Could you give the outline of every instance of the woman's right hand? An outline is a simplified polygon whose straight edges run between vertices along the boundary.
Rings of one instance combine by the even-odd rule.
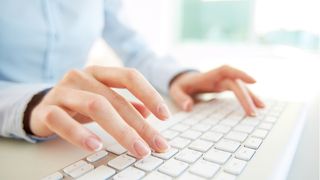
[[[144,116],[146,116],[151,112],[158,118],[163,120],[168,118],[170,113],[161,96],[147,81],[140,73],[133,69],[125,68],[115,68],[95,66],[91,66],[82,71],[76,70],[72,70],[67,73],[60,82],[47,93],[39,104],[32,110],[30,122],[30,128],[33,134],[40,137],[44,137],[56,134],[71,143],[77,146],[91,151],[101,149],[102,143],[98,136],[80,124],[89,122],[92,120],[97,122],[100,126],[116,139],[120,144],[137,157],[140,158],[150,154],[150,147],[156,151],[163,152],[169,148],[167,141],[145,120]],[[123,97],[110,88],[126,88],[141,101],[144,105],[136,103],[130,103]]]

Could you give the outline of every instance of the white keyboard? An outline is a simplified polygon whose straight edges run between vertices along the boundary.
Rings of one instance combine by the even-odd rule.
[[[226,180],[234,180],[243,172],[247,165],[254,157],[259,148],[266,138],[286,106],[284,102],[267,101],[267,107],[258,111],[257,117],[246,117],[242,109],[235,100],[225,99],[220,99],[196,105],[194,109],[191,113],[182,112],[174,115],[168,122],[171,126],[160,132],[170,143],[171,149],[165,153],[153,153],[144,159],[138,160],[118,144],[107,147],[103,151],[96,152],[87,157],[64,168],[44,178],[45,180],[60,179],[79,179],[83,180],[116,179],[144,179],[148,180],[163,179],[203,179]]]

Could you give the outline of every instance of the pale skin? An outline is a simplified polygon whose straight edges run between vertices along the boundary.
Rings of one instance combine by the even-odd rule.
[[[30,119],[30,128],[33,134],[40,137],[45,137],[56,134],[67,141],[81,148],[91,151],[96,151],[102,148],[101,139],[93,132],[81,125],[95,120],[106,132],[107,132],[117,140],[120,144],[137,157],[141,158],[146,156],[150,153],[152,149],[158,152],[165,152],[169,147],[168,142],[161,136],[159,132],[144,119],[151,113],[161,120],[166,120],[171,115],[162,97],[148,82],[138,71],[128,68],[116,68],[95,66],[91,66],[82,71],[78,70],[72,70],[67,73],[60,82],[45,95],[43,99],[32,111]],[[239,84],[239,80],[249,84],[255,83],[255,80],[244,72],[228,66],[223,66],[204,73],[196,72],[186,72],[179,75],[171,82],[169,89],[169,94],[178,107],[185,111],[191,111],[194,104],[193,96],[200,93],[211,92],[233,91],[245,111],[247,115],[254,116],[257,108],[264,108],[264,103],[246,87]],[[126,88],[142,102],[143,104],[128,101],[123,97],[110,88]]]

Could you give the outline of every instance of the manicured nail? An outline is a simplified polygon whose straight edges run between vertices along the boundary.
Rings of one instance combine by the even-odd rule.
[[[170,117],[170,112],[167,106],[168,105],[166,105],[163,103],[159,105],[158,108],[158,113],[159,113],[166,119]]]
[[[103,145],[100,141],[95,138],[91,137],[89,138],[85,141],[85,143],[89,148],[90,149],[94,151],[100,151],[102,149]]]
[[[192,106],[192,104],[190,100],[186,100],[183,104],[183,110],[190,111]]]
[[[134,144],[135,145],[133,145],[137,155],[141,157],[144,157],[150,154],[151,153],[150,148],[145,145],[146,144],[141,141],[142,140],[137,140]]]
[[[165,152],[165,151],[169,149],[170,146],[169,145],[165,139],[159,135],[156,135],[154,139],[154,142],[155,144],[160,150]]]

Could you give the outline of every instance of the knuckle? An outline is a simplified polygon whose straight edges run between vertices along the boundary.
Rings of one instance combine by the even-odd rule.
[[[133,82],[137,80],[141,75],[140,72],[133,68],[127,68],[126,71],[126,75],[128,82]]]
[[[80,80],[84,80],[85,78],[85,76],[83,72],[79,70],[73,69],[69,71],[64,75],[62,82],[69,83],[74,83]]]
[[[230,66],[228,65],[223,65],[219,68],[220,70],[220,72],[224,74],[228,72],[230,70]]]
[[[95,71],[98,67],[97,65],[92,65],[87,67],[83,70],[86,72],[91,74],[91,73]]]
[[[55,123],[56,119],[55,116],[56,118],[56,116],[59,112],[59,108],[54,106],[50,106],[52,107],[48,107],[44,109],[43,116],[42,120],[46,123],[48,124],[52,124]]]
[[[151,132],[152,128],[148,123],[142,122],[144,123],[140,123],[139,127],[137,128],[137,132],[139,132],[139,133],[142,137],[146,137],[148,133],[149,134]]]
[[[92,112],[96,112],[102,109],[105,105],[107,101],[104,96],[100,95],[95,95],[90,99],[92,100],[89,100],[87,104],[87,108],[90,114],[91,111]]]

